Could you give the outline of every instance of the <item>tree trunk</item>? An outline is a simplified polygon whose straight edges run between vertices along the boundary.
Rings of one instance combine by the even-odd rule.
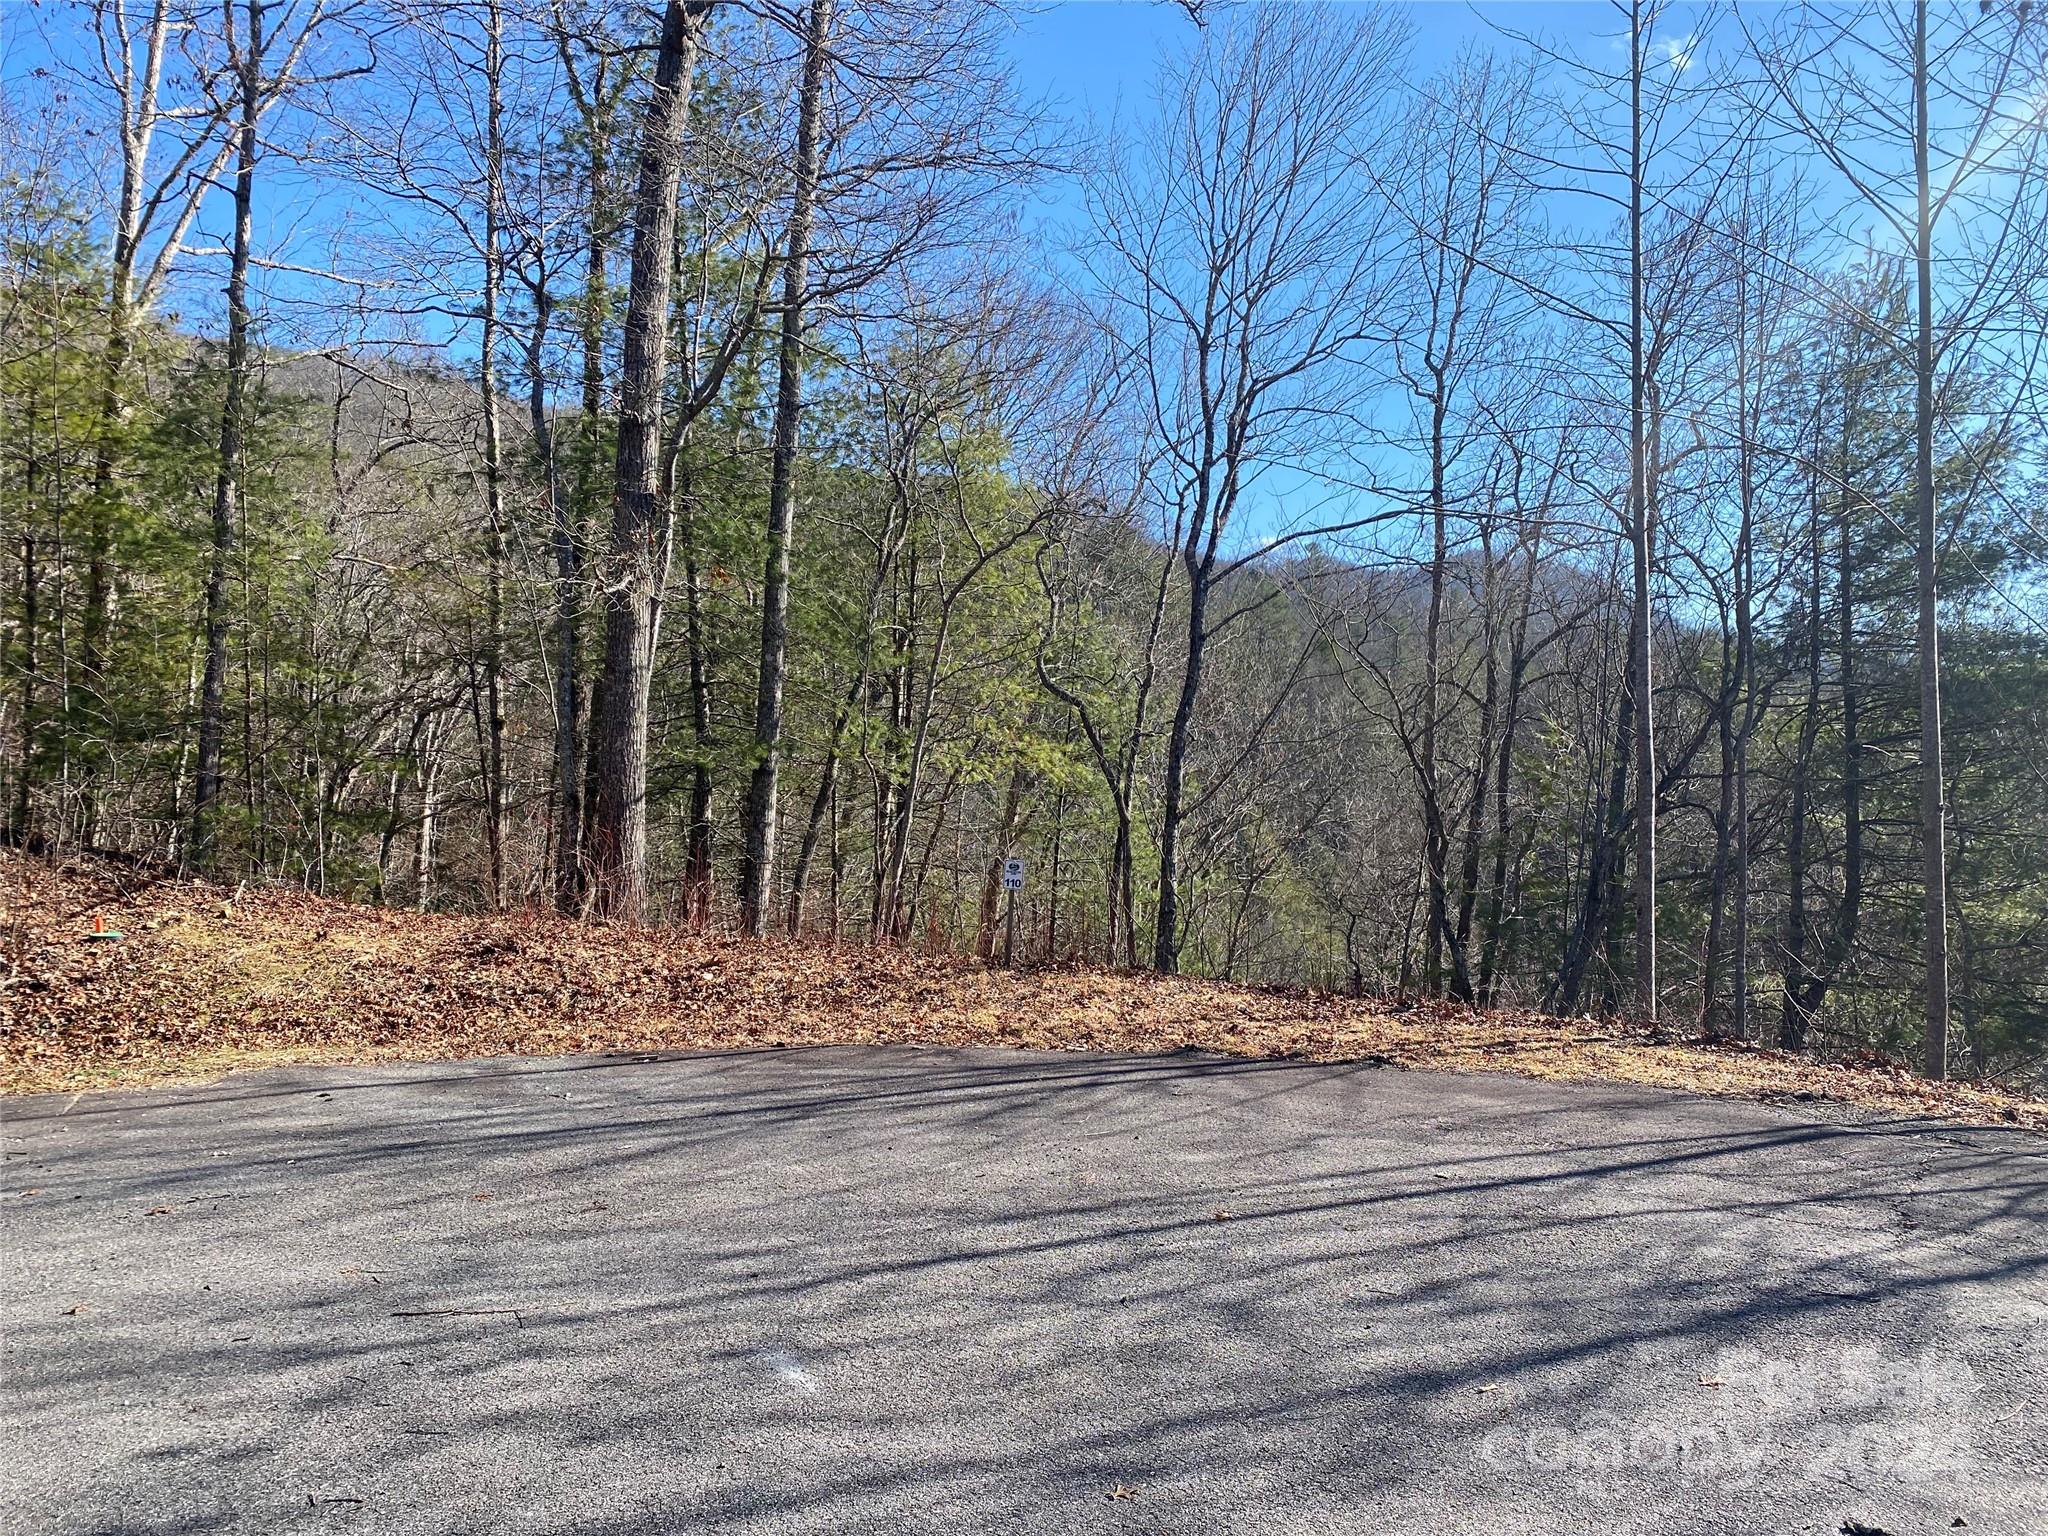
[[[1819,723],[1821,686],[1822,620],[1819,460],[1816,455],[1807,610],[1807,685],[1796,750],[1787,847],[1787,913],[1785,975],[1779,1035],[1779,1046],[1792,1051],[1805,1049],[1814,1010],[1809,1004],[1814,992],[1806,902],[1808,829],[1813,759]]]
[[[1439,780],[1438,743],[1442,682],[1441,636],[1447,559],[1447,523],[1445,472],[1445,388],[1439,372],[1431,404],[1430,461],[1432,554],[1429,570],[1429,596],[1425,629],[1425,684],[1424,717],[1418,770],[1425,822],[1424,870],[1427,883],[1428,921],[1424,954],[1424,987],[1433,995],[1441,995],[1443,984],[1442,959],[1449,928],[1446,882],[1449,837],[1443,819]]]
[[[547,876],[556,910],[568,913],[580,908],[582,887],[582,700],[580,642],[580,599],[581,561],[575,509],[562,484],[559,440],[549,415],[544,354],[551,323],[552,300],[544,284],[534,286],[535,309],[527,340],[528,418],[544,480],[550,547],[555,566],[554,663],[555,709],[551,798],[554,808]]]
[[[1918,518],[1918,638],[1920,709],[1920,800],[1923,871],[1925,982],[1924,1073],[1935,1081],[1946,1077],[1950,1011],[1947,936],[1947,896],[1938,611],[1938,540],[1933,462],[1935,359],[1932,301],[1932,220],[1926,0],[1914,0],[1914,155],[1917,197],[1915,256],[1917,310],[1915,372],[1916,397],[1915,490]]]
[[[1516,615],[1510,631],[1505,698],[1501,712],[1493,782],[1492,857],[1487,913],[1484,925],[1477,997],[1483,1005],[1492,1006],[1497,998],[1497,980],[1507,953],[1510,872],[1509,857],[1513,755],[1528,661],[1528,633],[1533,605],[1540,543],[1540,532],[1528,545]]]
[[[649,703],[665,522],[659,504],[659,448],[674,263],[676,210],[696,58],[715,0],[668,0],[642,132],[628,302],[625,318],[606,605],[605,649],[588,846],[593,894],[602,913],[635,923],[644,919],[646,906],[647,794]]]
[[[413,902],[416,910],[427,911],[430,901],[434,854],[439,818],[440,743],[441,729],[430,723],[421,740],[426,755],[418,767],[418,784],[420,799],[419,819],[415,837],[413,867]]]
[[[836,798],[840,761],[840,739],[836,729],[820,774],[793,871],[788,900],[786,930],[792,936],[800,936],[805,918],[805,902],[810,875],[829,811]]]
[[[714,872],[713,784],[711,759],[713,722],[712,697],[703,608],[702,574],[697,544],[697,506],[687,456],[682,457],[679,529],[683,560],[685,637],[693,746],[685,858],[685,908],[691,925],[701,928],[710,922]]]
[[[239,117],[236,142],[231,258],[226,293],[228,326],[216,482],[211,515],[211,553],[204,593],[205,660],[201,691],[192,813],[185,862],[189,870],[203,873],[211,869],[216,851],[217,803],[221,795],[228,629],[227,584],[244,487],[250,316],[247,291],[251,254],[254,175],[259,152],[261,30],[268,7],[259,0],[248,0],[248,37],[244,39],[238,73]]]
[[[1835,559],[1837,660],[1841,701],[1842,768],[1841,789],[1843,839],[1841,895],[1836,905],[1827,945],[1817,960],[1802,966],[1795,982],[1792,967],[1788,966],[1787,1020],[1797,1014],[1802,1039],[1850,959],[1860,930],[1863,881],[1862,755],[1860,729],[1860,696],[1855,651],[1852,502],[1855,469],[1849,447],[1857,407],[1852,385],[1845,389]],[[1813,742],[1811,718],[1817,714],[1821,565],[1817,506],[1811,587],[1815,633],[1811,645],[1813,683],[1808,696],[1809,723],[1801,729],[1801,805],[1810,792],[1805,788]]]
[[[838,780],[845,731],[851,720],[854,708],[869,686],[866,653],[835,715],[830,734],[826,758],[822,768],[793,873],[789,898],[787,929],[793,936],[801,932],[807,885],[823,829],[836,804]],[[871,595],[869,625],[874,621],[875,603]]]
[[[506,723],[503,699],[505,540],[504,482],[496,355],[499,343],[502,273],[499,252],[503,178],[502,17],[498,0],[491,0],[486,9],[486,167],[482,329],[479,367],[486,511],[486,580],[482,715],[482,761],[490,899],[494,911],[505,907],[505,844],[507,839],[504,742]]]
[[[741,922],[746,934],[765,935],[771,903],[788,641],[789,582],[796,474],[802,407],[803,328],[811,233],[822,154],[821,125],[828,39],[833,17],[833,0],[811,0],[799,110],[794,189],[787,235],[779,331],[778,384],[773,429],[760,662],[757,687],[754,752],[756,761],[749,790],[741,897]]]
[[[1735,726],[1733,715],[1740,689],[1736,671],[1734,638],[1724,626],[1720,649],[1725,682],[1716,703],[1716,729],[1719,747],[1718,796],[1714,817],[1715,840],[1710,872],[1709,915],[1701,982],[1700,1022],[1703,1032],[1711,1036],[1720,1034],[1722,1011],[1720,1005],[1722,956],[1724,950],[1732,851],[1735,792]]]
[[[111,234],[107,321],[92,494],[88,515],[85,594],[80,653],[81,684],[105,711],[104,682],[114,595],[112,556],[116,504],[115,465],[128,416],[127,381],[134,350],[135,312],[135,270],[144,217],[145,174],[157,116],[162,67],[172,29],[169,5],[158,0],[151,16],[133,112],[124,105],[122,127],[122,175]],[[89,850],[95,843],[98,817],[98,750],[86,753],[81,792],[81,844]]]
[[[1463,826],[1456,922],[1448,940],[1453,961],[1452,997],[1469,1005],[1477,999],[1470,954],[1478,903],[1484,820],[1489,790],[1489,771],[1500,703],[1500,626],[1496,597],[1498,574],[1490,531],[1481,530],[1483,582],[1482,615],[1484,651],[1483,684],[1473,756],[1472,780],[1462,815]]]
[[[1198,562],[1190,552],[1186,560],[1189,577],[1188,651],[1185,671],[1170,730],[1164,780],[1156,929],[1154,937],[1153,969],[1168,975],[1178,971],[1182,937],[1179,912],[1179,846],[1182,827],[1187,751],[1202,675],[1210,565],[1206,559]]]
[[[1748,1040],[1751,984],[1749,903],[1750,823],[1748,753],[1757,715],[1754,644],[1755,540],[1756,495],[1754,442],[1762,414],[1745,365],[1743,399],[1740,406],[1739,483],[1740,515],[1736,569],[1737,672],[1743,708],[1736,734],[1734,772],[1735,845],[1734,850],[1732,1026],[1735,1039]],[[1742,356],[1748,358],[1748,341],[1745,333]]]
[[[807,885],[823,827],[837,802],[838,778],[846,731],[861,700],[869,691],[876,631],[889,582],[910,523],[911,509],[905,497],[893,497],[876,545],[877,557],[863,612],[859,660],[832,721],[825,761],[792,875],[787,926],[792,936],[801,930]]]
[[[1632,12],[1631,40],[1630,245],[1630,409],[1632,612],[1635,814],[1634,887],[1635,909],[1635,1011],[1642,1021],[1654,1023],[1658,1015],[1657,938],[1657,788],[1655,763],[1653,649],[1651,589],[1654,537],[1651,456],[1646,427],[1646,364],[1644,344],[1645,271],[1643,253],[1645,171],[1642,94],[1646,51],[1649,45],[1642,5],[1638,0]]]
[[[1608,921],[1616,882],[1620,843],[1626,824],[1629,775],[1634,758],[1635,694],[1632,653],[1616,708],[1615,742],[1606,785],[1595,797],[1592,816],[1593,836],[1582,901],[1552,993],[1557,1011],[1568,1015],[1578,1013],[1583,998],[1585,977]]]
[[[19,662],[19,766],[9,818],[9,841],[18,848],[29,845],[31,797],[39,730],[36,687],[38,662],[40,569],[34,531],[24,530],[21,546],[21,652]]]
[[[993,851],[984,873],[979,902],[976,953],[984,962],[993,958],[999,906],[1002,894],[1001,877],[1004,863],[1017,829],[1019,812],[1027,780],[1026,772],[1021,764],[1013,764],[1006,789],[1002,810],[993,840]]]
[[[395,765],[387,771],[383,807],[383,825],[380,833],[371,901],[374,906],[385,906],[388,899],[391,859],[399,823],[399,803],[400,771]]]
[[[610,159],[610,121],[604,104],[602,65],[594,93],[580,88],[567,35],[558,34],[557,43],[583,128],[586,219],[583,290],[579,303],[580,397],[575,446],[573,495],[565,500],[551,479],[551,542],[556,574],[555,613],[556,720],[555,727],[556,830],[553,881],[555,905],[563,912],[580,912],[588,895],[589,815],[595,763],[585,760],[592,701],[583,684],[584,557],[591,540],[600,492],[598,449],[604,405],[604,355],[611,228],[605,208]]]

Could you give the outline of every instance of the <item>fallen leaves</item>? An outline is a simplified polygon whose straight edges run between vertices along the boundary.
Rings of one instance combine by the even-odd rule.
[[[1011,974],[946,954],[569,921],[547,912],[484,916],[406,913],[322,899],[293,888],[246,887],[225,903],[218,888],[169,880],[118,889],[84,859],[60,867],[0,851],[0,925],[15,936],[0,1018],[0,1092],[65,1091],[213,1078],[233,1068],[286,1064],[887,1043],[950,1047],[1000,1045],[1113,1052],[1201,1049],[1236,1055],[1520,1074],[1563,1081],[1616,1080],[1696,1092],[1797,1102],[1831,1098],[1889,1111],[2048,1131],[2048,1101],[1969,1084],[1927,1084],[1891,1062],[1819,1063],[1752,1046],[1673,1040],[1614,1024],[1429,1002],[1402,1007],[1323,994],[1075,968]],[[77,945],[76,912],[100,907],[130,938],[119,945]]]

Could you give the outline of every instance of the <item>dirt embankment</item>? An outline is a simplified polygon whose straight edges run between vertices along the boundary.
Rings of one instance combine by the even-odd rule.
[[[0,869],[0,1092],[68,1091],[204,1079],[243,1066],[641,1050],[723,1049],[880,1042],[1155,1052],[1191,1047],[1244,1056],[1352,1060],[1574,1080],[1612,1080],[1719,1095],[1849,1102],[1873,1109],[2048,1131],[2048,1101],[1981,1087],[1928,1084],[1882,1063],[1819,1064],[1773,1051],[1651,1036],[1611,1021],[1435,1006],[1397,1008],[1371,1001],[1085,969],[1009,974],[950,956],[570,922],[546,913],[488,917],[403,913],[316,898],[292,888],[237,889],[151,878],[121,867],[81,861],[61,868],[8,852]],[[97,922],[119,938],[90,938]]]

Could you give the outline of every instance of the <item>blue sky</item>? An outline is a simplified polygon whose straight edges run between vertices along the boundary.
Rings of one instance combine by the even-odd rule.
[[[1161,62],[1197,37],[1195,24],[1173,0],[1066,0],[1018,16],[1011,49],[1020,86],[1027,97],[1045,99],[1057,114],[1108,125],[1119,117],[1129,122],[1149,112]],[[1470,43],[1512,51],[1519,47],[1499,30],[1543,38],[1563,52],[1597,59],[1623,32],[1623,15],[1610,0],[1521,0],[1475,6],[1456,0],[1411,0],[1401,7],[1412,29],[1411,78],[1419,80],[1448,64]],[[1359,514],[1356,496],[1333,490],[1309,474],[1272,469],[1248,492],[1238,536],[1256,541],[1304,522],[1325,522]],[[1055,226],[1072,222],[1079,213],[1079,184],[1059,181],[1044,187],[1025,220]],[[1660,31],[1684,34],[1696,7],[1673,5]]]
[[[1053,116],[1107,126],[1147,115],[1162,60],[1198,39],[1196,26],[1176,0],[1019,0],[1010,34],[1010,55],[1024,95],[1044,101]],[[1538,37],[1563,55],[1617,65],[1626,17],[1612,0],[1408,0],[1399,6],[1412,30],[1409,77],[1418,81],[1449,63],[1468,44],[1513,51],[1519,45],[1501,32]],[[85,5],[70,0],[0,0],[0,73],[23,129],[32,135],[55,77],[33,78],[54,62],[81,59],[91,44]],[[259,191],[257,242],[263,252],[324,266],[328,243],[375,219],[365,194],[294,175],[283,162],[271,163]],[[1291,522],[1306,503],[1329,495],[1303,476],[1275,476],[1262,487],[1243,530],[1251,537]],[[201,258],[188,261],[169,303],[196,329],[219,323],[217,262]],[[1079,211],[1078,184],[1071,180],[1046,185],[1017,212],[1026,225],[1071,225]],[[290,277],[260,277],[267,339],[286,346],[305,341],[292,333]],[[1557,224],[1589,233],[1611,217],[1600,207],[1554,193],[1545,208]],[[1707,11],[1691,0],[1675,0],[1658,25],[1666,45],[1684,47]],[[197,238],[219,237],[221,221],[217,207],[203,216]],[[1765,2],[1743,8],[1760,21],[1780,12]],[[67,133],[69,113],[61,103],[48,121]],[[1048,259],[1058,262],[1059,231],[1049,231]],[[460,359],[466,348],[459,338],[451,350]],[[1963,0],[1953,14],[1975,14]]]
[[[1033,5],[1027,0],[1013,13],[1010,53],[1023,95],[1043,102],[1052,117],[1108,127],[1144,117],[1152,107],[1155,82],[1166,57],[1192,46],[1200,36],[1196,24],[1176,0],[1071,0]],[[1611,0],[1523,0],[1475,6],[1458,0],[1412,0],[1402,7],[1412,30],[1411,78],[1420,79],[1440,68],[1471,42],[1513,48],[1494,28],[1547,37],[1563,50],[1598,57],[1624,20]],[[357,192],[301,176],[284,161],[273,161],[259,180],[256,238],[262,253],[313,267],[330,265],[329,240],[352,223],[365,235],[379,216]],[[85,63],[91,44],[82,5],[0,0],[0,77],[13,83],[60,59]],[[1324,502],[1330,490],[1301,475],[1272,475],[1251,495],[1245,533],[1253,538],[1302,514],[1293,504]],[[1051,261],[1080,215],[1080,183],[1070,178],[1045,183],[1017,212],[1022,223],[1044,229]],[[293,295],[303,285],[289,276],[258,274],[266,340],[289,347],[331,338],[295,334]],[[188,259],[167,307],[187,311],[187,322],[205,330],[217,320],[217,262]],[[221,208],[203,214],[195,236],[211,244],[221,235]],[[334,296],[316,284],[306,289],[315,326]],[[1666,26],[1682,30],[1691,7],[1680,4]],[[470,349],[457,337],[451,351],[460,358]],[[429,335],[446,330],[428,319]]]
[[[1053,116],[1108,126],[1146,114],[1163,59],[1198,37],[1196,26],[1176,0],[1024,0],[1014,13],[1011,54],[1022,93],[1045,104]],[[1409,0],[1401,6],[1413,27],[1412,72],[1419,79],[1447,63],[1467,42],[1513,47],[1493,26],[1545,36],[1567,51],[1597,56],[1604,39],[1618,34],[1622,17],[1611,0],[1509,0],[1477,5],[1457,0]],[[83,5],[67,0],[0,0],[0,80],[19,101],[33,103],[61,80],[64,62],[86,64],[92,44]],[[352,196],[297,176],[287,165],[273,159],[259,185],[257,243],[269,254],[321,264],[320,241],[350,210],[331,218],[337,200]],[[1064,223],[1079,211],[1079,184],[1069,180],[1046,183],[1019,213],[1027,224]],[[1666,29],[1681,30],[1694,6],[1676,4]],[[186,262],[187,277],[206,289],[205,261]],[[204,233],[217,234],[217,209],[201,219]]]
[[[1013,51],[1021,82],[1031,91],[1064,100],[1078,110],[1107,118],[1122,100],[1132,110],[1145,104],[1162,49],[1180,45],[1193,35],[1194,26],[1180,6],[1168,0],[1064,0],[1018,18]],[[1454,54],[1468,39],[1492,37],[1492,24],[1582,44],[1616,31],[1621,17],[1609,0],[1519,0],[1475,6],[1452,0],[1411,0],[1402,7],[1414,26],[1417,72],[1426,72]],[[1679,24],[1690,7],[1675,7],[1672,23]]]
[[[1197,37],[1196,26],[1176,0],[1057,0],[1017,14],[1011,50],[1019,84],[1027,98],[1042,100],[1059,115],[1104,125],[1141,116],[1152,105],[1155,81],[1164,60]],[[1565,52],[1592,57],[1622,35],[1622,14],[1610,0],[1497,0],[1481,5],[1458,0],[1398,0],[1395,6],[1410,22],[1412,78],[1421,79],[1447,64],[1468,44],[1493,45],[1506,52],[1518,47],[1499,30],[1542,38]],[[1684,32],[1698,6],[1674,3],[1662,26],[1665,32]],[[1071,203],[1074,187],[1047,188],[1045,203],[1052,210]]]

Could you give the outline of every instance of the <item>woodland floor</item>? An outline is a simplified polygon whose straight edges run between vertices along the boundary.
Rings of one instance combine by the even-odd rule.
[[[1769,1050],[1649,1032],[1614,1021],[1388,1002],[1088,969],[1007,972],[954,956],[567,921],[548,914],[473,916],[410,913],[327,900],[290,888],[235,888],[152,877],[118,864],[82,860],[59,866],[7,851],[0,869],[0,1092],[27,1093],[202,1082],[245,1067],[849,1044],[1024,1047],[1105,1052],[1209,1051],[1242,1058],[1361,1062],[1572,1081],[1616,1081],[1724,1097],[1821,1103],[2048,1132],[2048,1100],[1986,1087],[1929,1084],[1881,1060],[1820,1063]],[[119,938],[91,938],[96,921]]]

